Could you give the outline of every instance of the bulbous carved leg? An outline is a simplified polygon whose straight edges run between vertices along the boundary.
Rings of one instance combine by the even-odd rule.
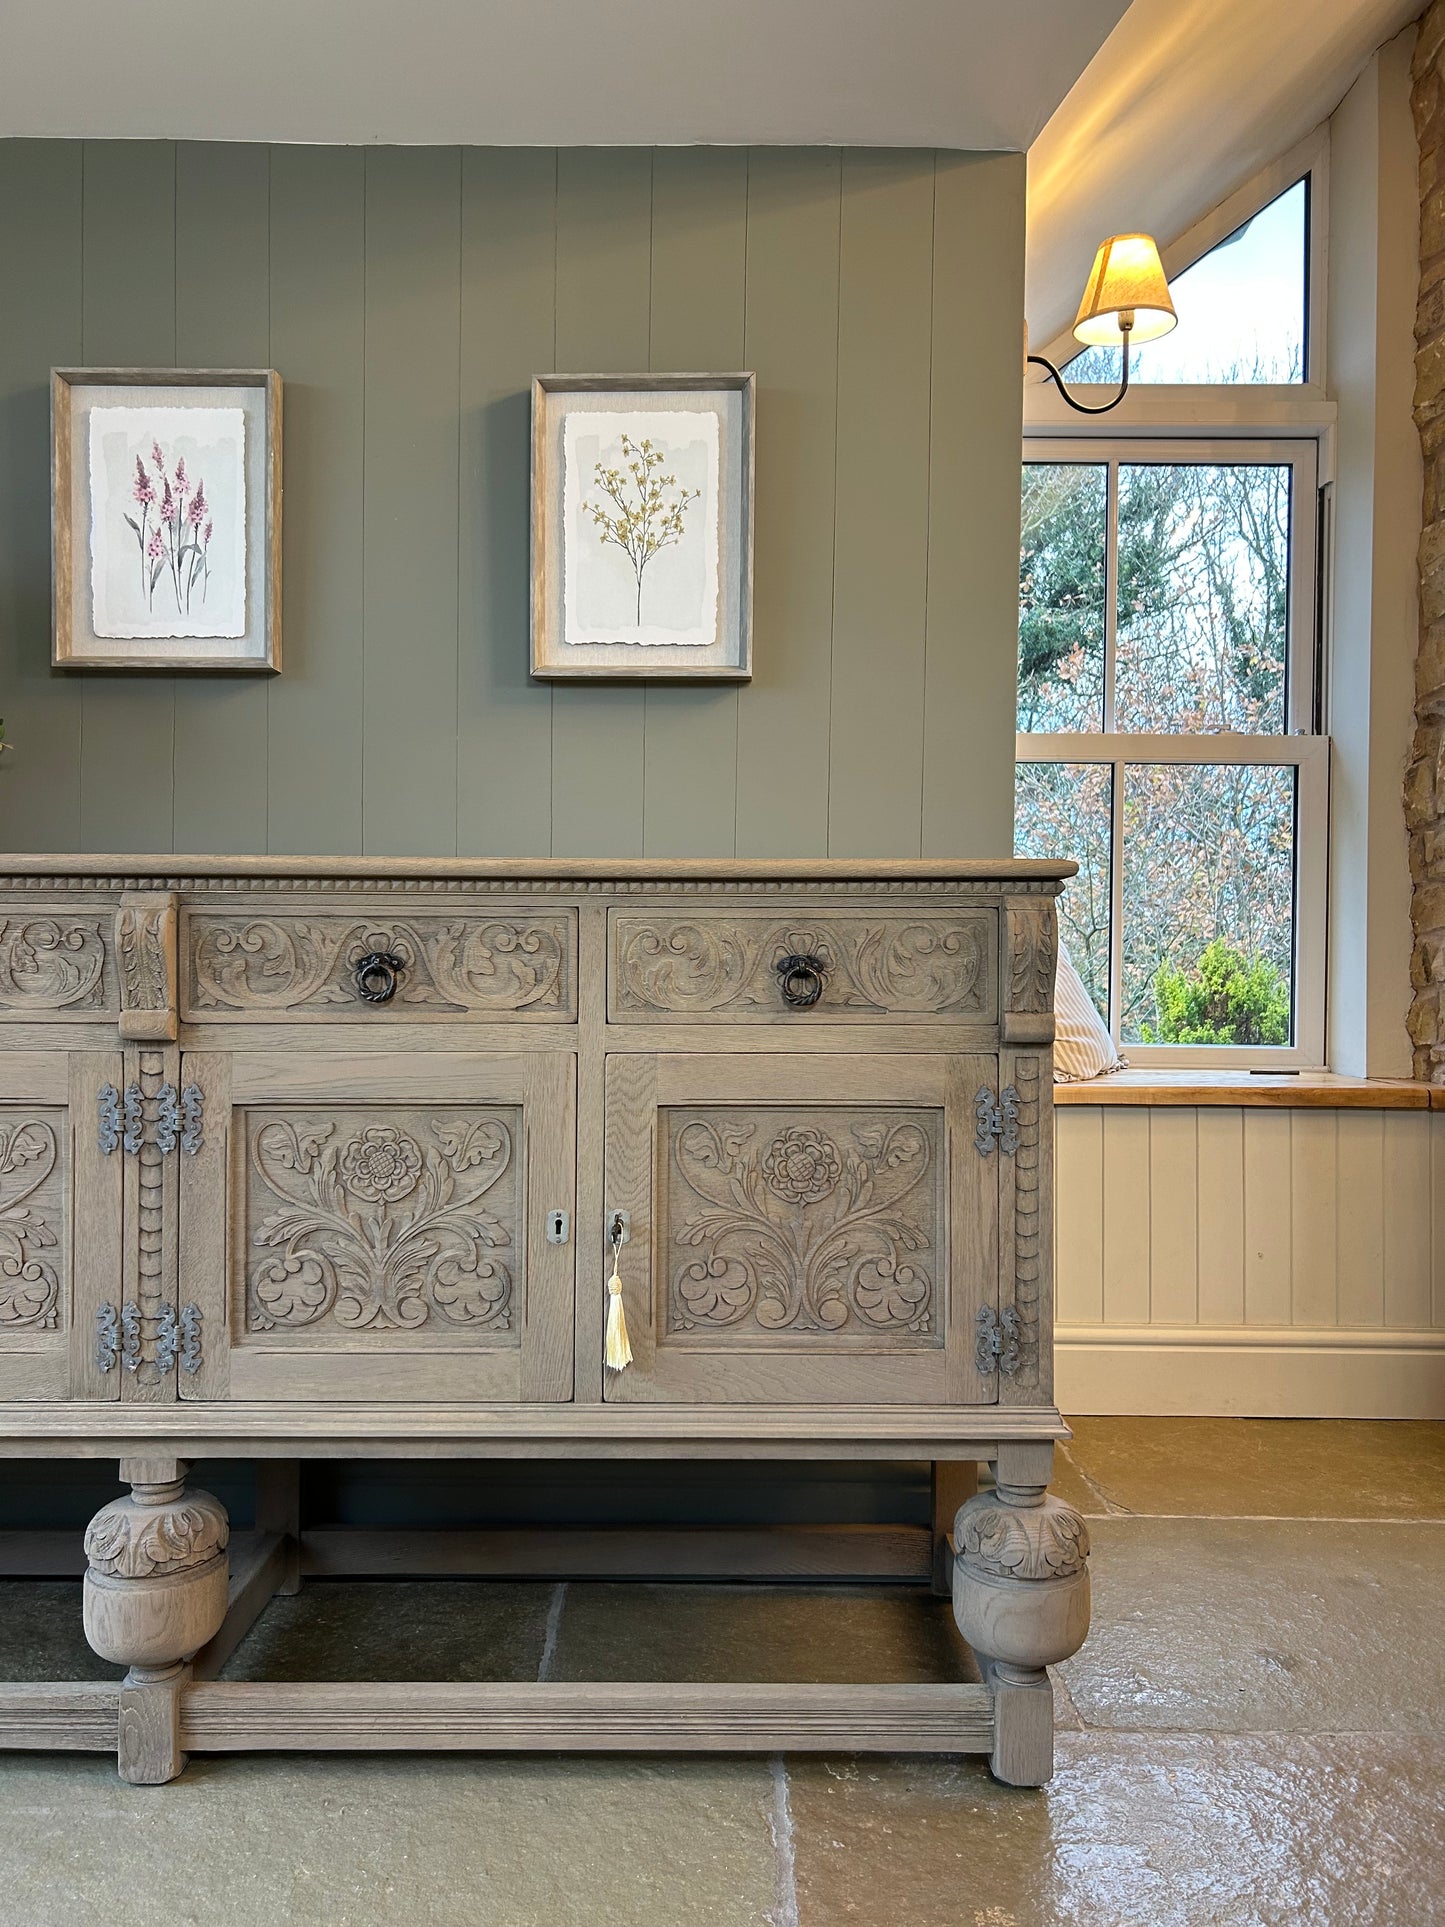
[[[84,1625],[89,1644],[101,1657],[128,1667],[120,1698],[118,1761],[121,1777],[137,1784],[158,1784],[176,1777],[186,1764],[179,1742],[180,1693],[189,1673],[186,1661],[218,1631],[227,1611],[229,1523],[223,1507],[209,1493],[185,1490],[185,1462],[129,1460],[121,1463],[121,1478],[133,1487],[130,1495],[109,1503],[94,1517],[85,1535]]]
[[[993,1490],[979,1493],[959,1510],[955,1522],[954,1614],[961,1633],[969,1643],[995,1696],[995,1739],[991,1767],[998,1778],[1012,1785],[1043,1785],[1051,1776],[1053,1764],[1053,1703],[1046,1667],[1072,1656],[1083,1643],[1089,1624],[1088,1534],[1082,1517],[1042,1487],[999,1483]]]

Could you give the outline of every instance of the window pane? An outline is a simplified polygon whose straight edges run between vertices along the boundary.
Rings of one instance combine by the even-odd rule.
[[[1283,731],[1288,621],[1291,469],[1276,464],[1124,464],[1119,468],[1116,728],[1171,733],[1225,729],[1261,733]]]
[[[1291,766],[1129,764],[1124,775],[1122,1039],[1126,1042],[1231,1045],[1288,1045],[1292,1032],[1292,946],[1296,770]]]
[[[1096,730],[1102,729],[1107,489],[1107,469],[1103,464],[1027,463],[1023,466],[1020,578],[1018,727],[1019,731]]]
[[[1110,874],[1112,769],[1109,764],[1021,763],[1016,768],[1015,851],[1022,856],[1075,860],[1080,866],[1078,876],[1068,883],[1059,904],[1061,933],[1071,960],[1105,1019],[1108,1015],[1109,953],[1111,881]]]
[[[1287,383],[1304,381],[1308,189],[1301,180],[1170,283],[1179,325],[1170,333],[1131,351],[1131,379],[1144,383]],[[1116,348],[1089,348],[1066,364],[1070,380],[1118,382],[1121,356]]]

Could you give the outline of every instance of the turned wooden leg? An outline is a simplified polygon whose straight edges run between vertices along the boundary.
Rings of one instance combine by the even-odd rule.
[[[185,1461],[122,1459],[119,1474],[132,1493],[107,1505],[94,1517],[85,1535],[84,1625],[89,1645],[105,1659],[129,1667],[120,1692],[118,1764],[121,1777],[136,1784],[159,1784],[178,1776],[186,1761],[180,1746],[180,1696],[189,1674],[188,1659],[217,1632],[227,1612],[229,1527],[225,1510],[211,1494],[185,1490]]]
[[[1083,1643],[1089,1624],[1088,1534],[1082,1517],[1040,1485],[1000,1483],[992,1490],[979,1493],[960,1509],[955,1524],[954,1612],[961,1633],[972,1648],[994,1696],[995,1734],[991,1765],[995,1776],[1010,1785],[1043,1785],[1053,1771],[1053,1704],[1046,1668],[1073,1655]]]

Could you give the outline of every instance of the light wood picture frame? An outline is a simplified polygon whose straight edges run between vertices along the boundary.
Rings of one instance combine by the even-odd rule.
[[[52,474],[53,666],[69,670],[279,672],[281,665],[282,382],[275,370],[75,368],[52,370]]]
[[[532,398],[531,675],[538,680],[741,682],[751,679],[755,376],[741,374],[551,374],[534,377]]]

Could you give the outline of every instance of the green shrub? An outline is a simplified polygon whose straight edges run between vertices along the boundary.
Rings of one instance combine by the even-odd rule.
[[[1143,1025],[1144,1042],[1219,1045],[1286,1045],[1289,1041],[1290,1013],[1290,981],[1265,957],[1248,958],[1217,937],[1203,951],[1193,973],[1163,962],[1153,978],[1157,1026]]]

